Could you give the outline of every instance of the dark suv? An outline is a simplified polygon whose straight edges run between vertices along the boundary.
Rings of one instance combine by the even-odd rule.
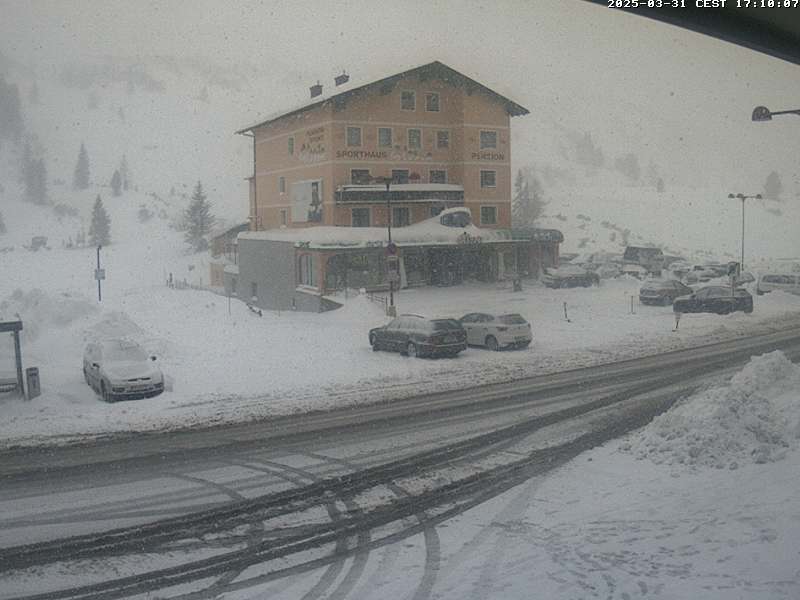
[[[454,356],[467,348],[466,332],[459,322],[453,319],[430,319],[417,315],[404,314],[399,316],[386,325],[369,331],[369,341],[374,351],[383,350],[398,351],[412,357],[435,356]]]
[[[748,313],[753,313],[753,297],[745,290],[739,287],[732,291],[730,287],[718,286],[709,286],[700,289],[692,294],[676,299],[673,304],[673,311],[683,313],[709,312],[719,314],[728,314],[735,311],[741,311]]]

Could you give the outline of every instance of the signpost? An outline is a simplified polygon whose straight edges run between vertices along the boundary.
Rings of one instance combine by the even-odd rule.
[[[97,267],[95,271],[95,279],[97,280],[98,290],[98,301],[101,302],[102,301],[101,286],[101,281],[105,279],[105,269],[101,269],[100,260],[100,251],[103,246],[99,245],[97,247]]]

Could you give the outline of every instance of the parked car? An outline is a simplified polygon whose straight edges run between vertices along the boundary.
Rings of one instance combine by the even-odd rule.
[[[673,311],[683,313],[711,312],[718,314],[728,314],[735,311],[743,311],[750,314],[753,310],[753,299],[751,294],[742,288],[735,288],[732,293],[731,287],[719,286],[706,286],[691,294],[675,299],[673,303]]]
[[[639,294],[639,299],[642,304],[651,305],[671,305],[676,298],[691,294],[693,290],[689,287],[677,280],[649,280],[642,285]]]
[[[531,325],[520,314],[506,314],[496,315],[484,313],[470,313],[463,316],[459,321],[465,330],[467,337],[467,343],[471,345],[484,346],[494,351],[504,348],[521,348],[529,346],[532,340]]]
[[[164,377],[160,369],[154,364],[156,357],[147,355],[141,347],[132,342],[118,339],[87,344],[83,359],[83,373],[87,384],[91,387],[107,402],[155,397],[164,391]]]
[[[467,348],[467,335],[461,324],[456,319],[429,319],[418,315],[406,314],[399,316],[384,326],[372,329],[369,333],[369,341],[373,351],[383,350],[397,351],[412,357],[439,356],[454,356]]]
[[[598,274],[579,267],[571,267],[551,268],[546,269],[542,279],[545,286],[552,288],[587,287],[600,284],[600,278]]]
[[[761,295],[776,290],[785,291],[794,294],[800,295],[800,274],[786,273],[767,273],[761,275],[758,280],[756,288],[756,294]]]
[[[702,265],[695,265],[687,274],[685,278],[685,283],[689,284],[706,282],[719,276],[716,270]]]

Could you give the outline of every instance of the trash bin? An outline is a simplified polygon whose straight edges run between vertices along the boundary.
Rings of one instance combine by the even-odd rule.
[[[40,395],[40,380],[38,367],[31,367],[26,369],[26,376],[27,398],[30,400]]]

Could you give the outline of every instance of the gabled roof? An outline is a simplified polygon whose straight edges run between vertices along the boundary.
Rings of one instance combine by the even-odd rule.
[[[285,117],[296,115],[331,102],[343,102],[351,97],[363,94],[378,86],[391,85],[403,78],[417,74],[444,81],[453,85],[464,86],[469,90],[480,90],[499,102],[505,105],[506,110],[510,116],[520,116],[529,114],[529,110],[506,97],[463,74],[438,61],[434,61],[370,83],[348,89],[316,99],[312,102],[301,107],[271,115],[267,119],[244,128],[235,133],[242,134]]]

